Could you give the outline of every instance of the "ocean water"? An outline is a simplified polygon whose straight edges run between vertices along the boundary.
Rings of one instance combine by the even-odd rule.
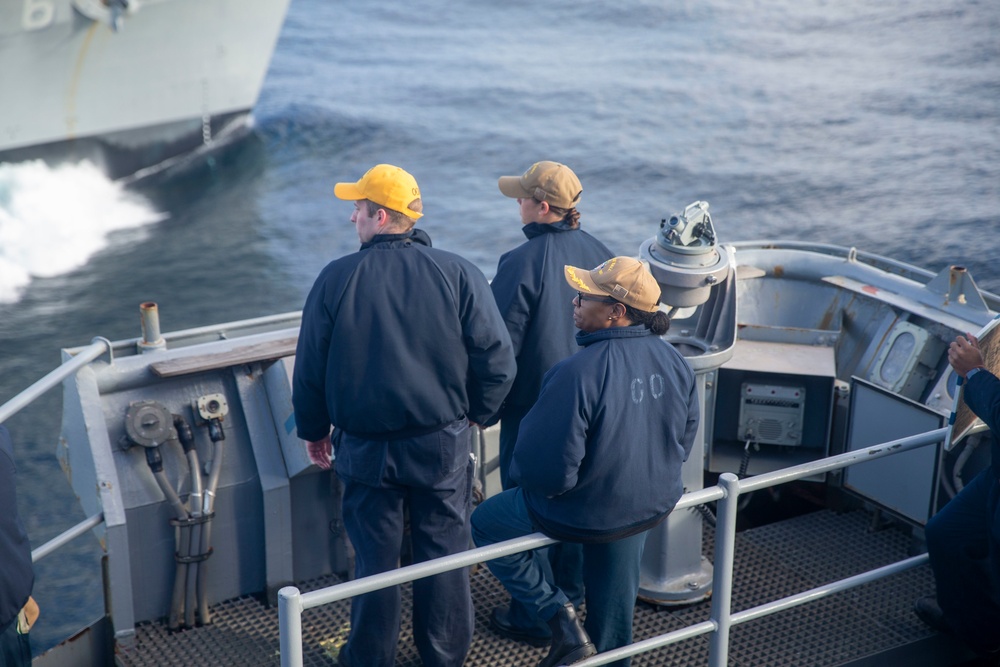
[[[0,165],[0,401],[5,401],[59,364],[59,348],[88,344],[95,335],[116,339],[139,336],[138,304],[157,301],[164,331],[298,310],[316,274],[330,259],[357,249],[350,204],[332,197],[333,182],[355,180],[376,162],[396,163],[413,173],[421,185],[426,214],[421,223],[437,246],[463,253],[491,277],[501,253],[522,241],[516,203],[499,195],[495,180],[545,158],[568,163],[583,180],[582,224],[620,254],[634,254],[663,218],[696,200],[708,200],[721,242],[767,238],[827,242],[876,252],[936,271],[955,263],[967,266],[981,288],[1000,293],[1000,4],[990,0],[831,1],[821,0],[723,0],[613,3],[591,0],[372,3],[359,0],[293,0],[256,112],[254,135],[188,176],[127,191],[84,164],[52,169],[39,164]],[[35,547],[84,518],[55,459],[62,398],[56,390],[6,422],[15,436],[19,470],[19,505]],[[44,615],[32,635],[38,653],[101,614],[98,548],[86,537],[38,564],[36,591]]]

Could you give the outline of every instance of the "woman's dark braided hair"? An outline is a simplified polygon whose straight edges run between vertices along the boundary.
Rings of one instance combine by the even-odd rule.
[[[655,335],[663,335],[669,330],[670,324],[670,320],[666,313],[659,310],[652,312],[641,311],[627,304],[621,303],[625,308],[625,314],[628,319],[635,324],[642,324]]]

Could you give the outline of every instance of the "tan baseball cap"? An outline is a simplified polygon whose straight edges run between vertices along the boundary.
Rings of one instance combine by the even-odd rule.
[[[590,294],[610,297],[638,310],[648,312],[656,312],[661,294],[660,287],[644,262],[631,257],[619,256],[608,260],[591,270],[565,265],[564,269],[566,280],[574,290]]]
[[[412,219],[419,219],[423,214],[409,208],[410,204],[421,197],[415,177],[399,167],[386,164],[380,164],[370,168],[357,183],[336,183],[334,189],[335,196],[343,200],[354,201],[366,199],[387,208],[401,213]]]
[[[500,176],[498,183],[501,193],[510,198],[534,198],[539,201],[544,201],[557,208],[566,209],[574,208],[579,202],[583,187],[575,174],[569,167],[559,163],[550,161],[535,162],[522,176]]]

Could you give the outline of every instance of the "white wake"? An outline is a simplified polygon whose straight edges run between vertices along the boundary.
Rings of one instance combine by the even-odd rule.
[[[94,165],[88,162],[50,167],[39,161],[14,164],[0,163],[0,304],[17,302],[32,279],[50,277],[66,273],[85,265],[93,255],[108,245],[110,234],[117,230],[139,227],[163,220],[167,214],[156,211],[150,202],[110,180]]]

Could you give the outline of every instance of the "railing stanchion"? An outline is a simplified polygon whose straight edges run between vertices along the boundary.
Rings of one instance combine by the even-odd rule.
[[[709,620],[587,658],[579,665],[600,665],[706,634],[710,635],[709,667],[727,667],[731,626],[839,592],[924,563],[926,554],[818,587],[805,592],[732,614],[736,521],[740,495],[872,460],[913,450],[942,441],[947,436],[947,428],[940,429],[772,472],[741,479],[730,473],[722,473],[716,486],[685,494],[678,501],[675,511],[714,501],[719,501],[716,523],[712,610]],[[541,533],[534,534],[408,566],[302,594],[294,586],[279,590],[279,621],[281,636],[281,667],[302,667],[301,613],[303,609],[316,607],[499,557],[547,546],[557,542]]]
[[[278,593],[278,609],[280,636],[280,661],[281,667],[303,667],[302,632],[301,616],[303,608],[299,589],[293,586],[287,586],[280,589]]]
[[[728,660],[729,637],[731,626],[731,604],[733,581],[736,524],[740,486],[739,478],[735,475],[727,472],[719,476],[719,485],[725,492],[725,496],[718,502],[715,538],[715,553],[711,618],[717,628],[710,634],[709,667],[726,667]]]

